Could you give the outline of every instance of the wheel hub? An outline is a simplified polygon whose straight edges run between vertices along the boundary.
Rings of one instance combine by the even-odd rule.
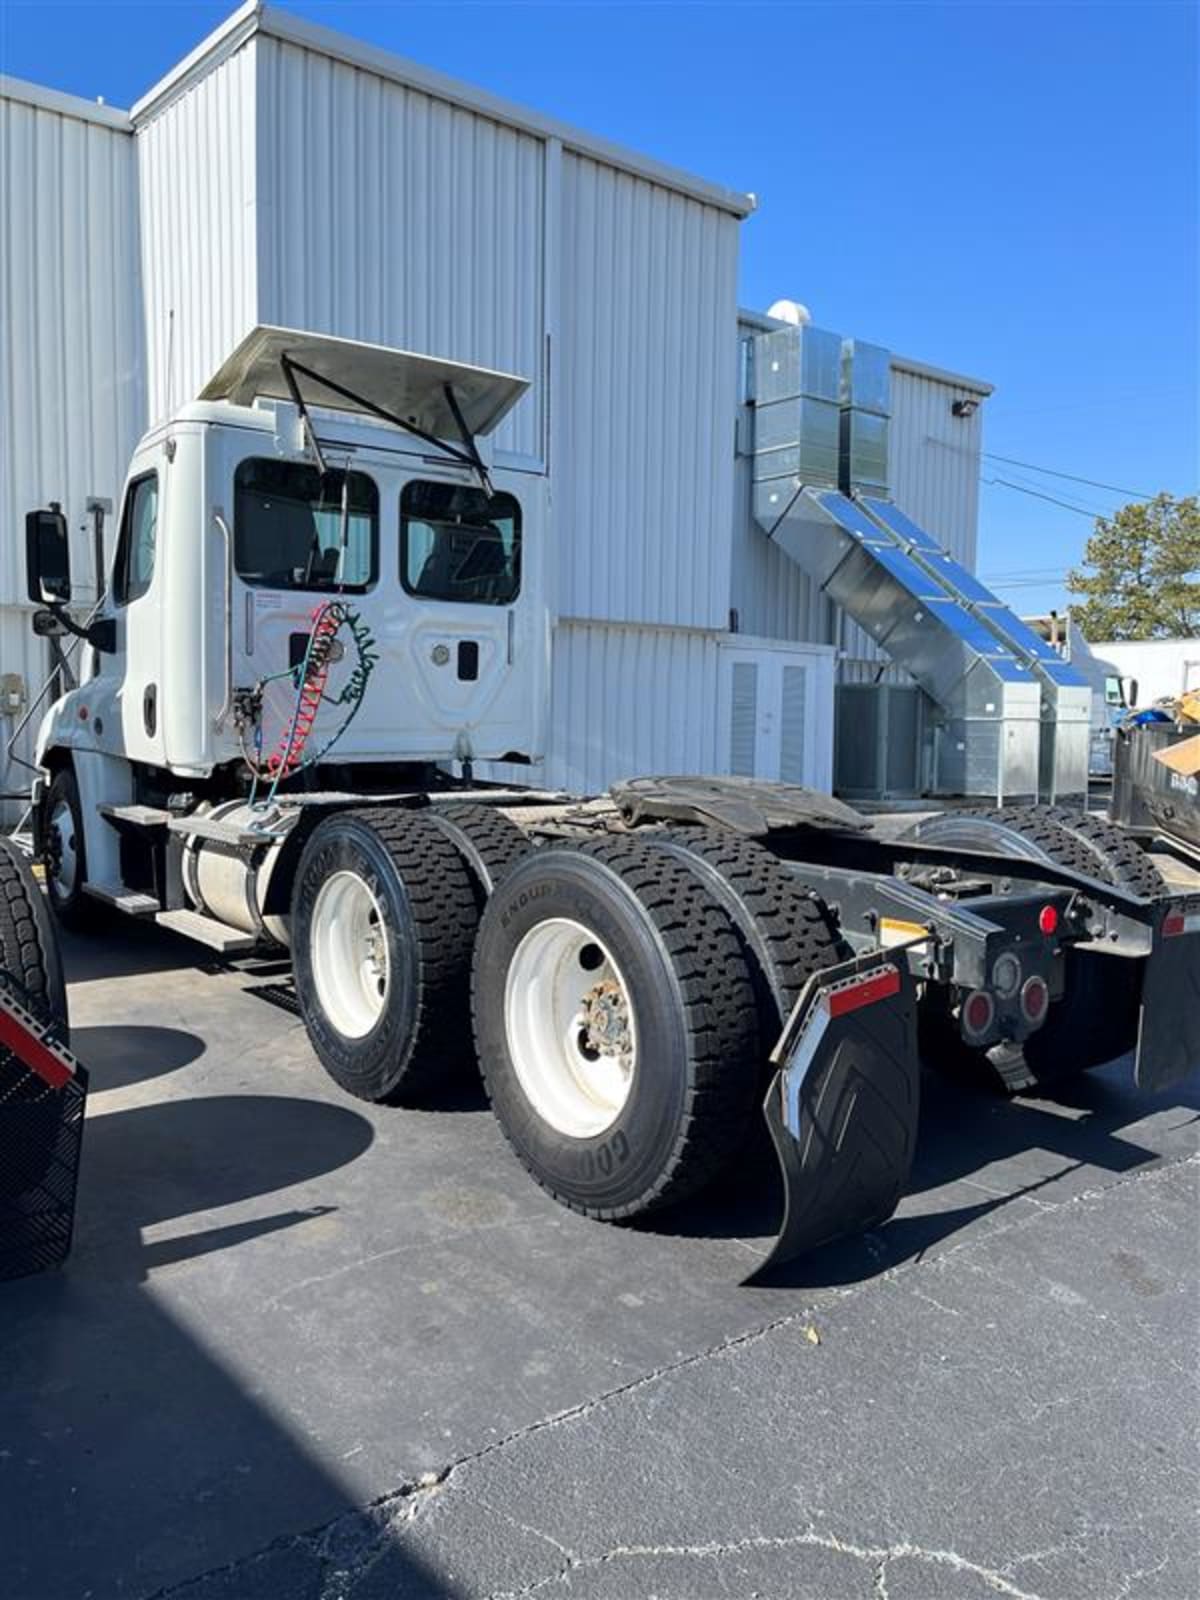
[[[584,997],[581,1012],[581,1021],[585,1039],[584,1048],[599,1056],[628,1057],[633,1049],[628,1006],[623,990],[615,979],[606,979],[594,986]]]
[[[63,899],[69,898],[75,887],[77,856],[75,829],[70,807],[64,802],[56,806],[50,818],[46,834],[45,853],[47,874],[51,888]]]
[[[379,902],[371,886],[355,872],[344,870],[334,873],[322,884],[313,907],[310,937],[310,953],[316,995],[331,1024],[347,1038],[362,1038],[376,1026],[385,1011],[390,975],[387,935]]]
[[[635,1079],[637,1056],[637,1024],[625,979],[608,949],[590,930],[572,919],[552,918],[531,928],[515,949],[506,979],[505,1012],[507,1040],[517,1079],[538,1116],[559,1132],[581,1140],[604,1133],[621,1115]]]

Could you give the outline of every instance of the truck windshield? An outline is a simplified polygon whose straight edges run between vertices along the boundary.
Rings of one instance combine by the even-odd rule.
[[[331,470],[324,474],[310,464],[257,458],[240,462],[235,475],[235,562],[238,575],[248,584],[279,589],[365,591],[378,577],[378,491],[373,481],[363,473]],[[346,541],[342,546],[343,489],[347,494]]]

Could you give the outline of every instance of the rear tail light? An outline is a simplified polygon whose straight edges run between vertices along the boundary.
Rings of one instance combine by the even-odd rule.
[[[1161,930],[1163,937],[1174,937],[1189,933],[1200,932],[1200,909],[1190,909],[1186,911],[1181,908],[1175,908],[1168,912],[1163,921]]]
[[[960,1023],[963,1034],[970,1041],[975,1042],[984,1039],[991,1031],[995,1016],[995,1005],[991,995],[985,990],[975,990],[968,995],[962,1004],[960,1016]]]
[[[1044,1022],[1049,1003],[1049,989],[1044,979],[1036,975],[1027,979],[1021,990],[1020,1007],[1025,1020],[1033,1026],[1037,1026]]]
[[[1038,926],[1043,935],[1050,937],[1058,930],[1059,916],[1056,906],[1048,904],[1041,908],[1038,918]]]

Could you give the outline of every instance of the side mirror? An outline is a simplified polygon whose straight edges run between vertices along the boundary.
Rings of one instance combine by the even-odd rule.
[[[1133,677],[1125,677],[1120,680],[1123,702],[1126,707],[1135,707],[1138,699],[1138,680]]]
[[[26,555],[29,598],[37,604],[62,605],[70,601],[71,591],[69,537],[66,518],[55,502],[50,509],[30,511],[26,517]]]

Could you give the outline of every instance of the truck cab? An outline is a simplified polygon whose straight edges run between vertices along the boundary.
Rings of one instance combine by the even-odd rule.
[[[187,790],[213,803],[245,795],[254,770],[269,778],[271,759],[303,733],[308,781],[322,768],[341,786],[402,788],[441,763],[499,759],[528,763],[542,755],[549,665],[549,629],[543,578],[547,495],[544,477],[489,465],[487,437],[528,386],[520,378],[323,336],[256,328],[194,400],[143,437],[128,467],[109,582],[93,619],[82,681],[50,707],[38,734],[37,761],[51,776],[69,765],[76,783],[91,878],[120,883],[119,839],[98,808],[150,802]],[[332,645],[311,727],[295,728],[297,688],[317,619],[335,603],[345,623]],[[71,825],[62,806],[44,818],[50,832]]]

